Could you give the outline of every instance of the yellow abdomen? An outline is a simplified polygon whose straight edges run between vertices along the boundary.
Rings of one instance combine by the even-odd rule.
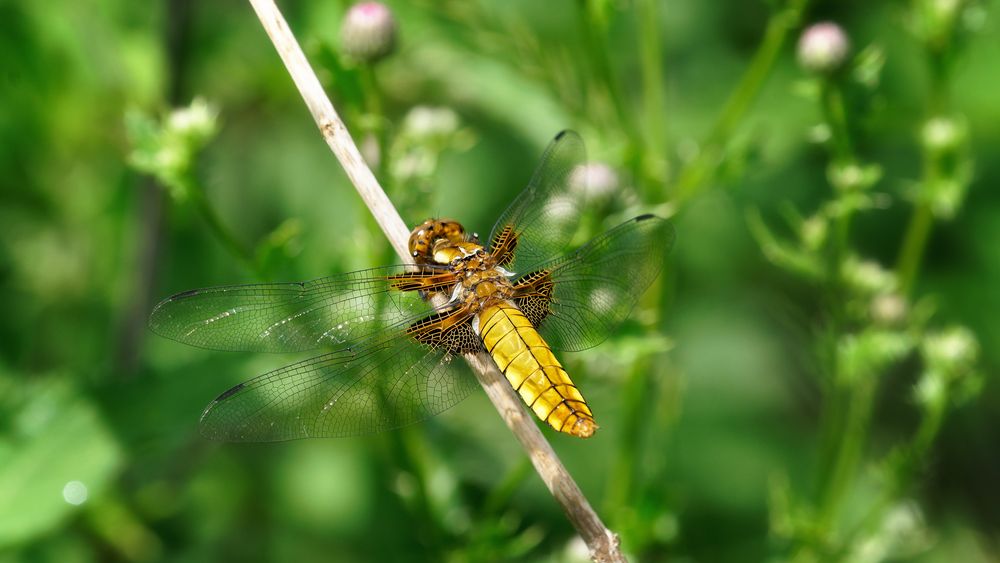
[[[558,431],[585,438],[591,436],[597,428],[590,409],[585,400],[534,326],[516,306],[507,301],[485,307],[479,314],[478,329],[486,348],[511,385],[537,417]]]

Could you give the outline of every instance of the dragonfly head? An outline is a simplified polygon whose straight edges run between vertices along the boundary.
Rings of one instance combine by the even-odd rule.
[[[442,263],[435,259],[435,249],[443,244],[456,245],[463,243],[468,240],[464,227],[456,221],[448,219],[429,219],[413,229],[409,239],[409,252],[417,264],[429,264]]]

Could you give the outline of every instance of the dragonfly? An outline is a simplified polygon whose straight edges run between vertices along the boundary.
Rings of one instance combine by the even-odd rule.
[[[203,436],[219,441],[258,442],[370,434],[418,422],[446,410],[468,396],[478,385],[465,362],[454,360],[461,355],[486,352],[536,417],[559,432],[586,439],[598,429],[591,408],[554,353],[594,348],[617,330],[659,272],[676,237],[671,222],[653,215],[640,215],[602,233],[575,250],[570,249],[585,198],[580,188],[587,153],[577,133],[564,130],[550,143],[528,185],[499,217],[486,244],[453,219],[429,219],[413,229],[408,242],[412,263],[366,269],[299,283],[264,283],[198,289],[177,294],[159,303],[151,313],[150,328],[160,335],[190,345],[217,350],[255,352],[323,352],[316,356],[269,372],[226,390],[208,405],[199,421]]]

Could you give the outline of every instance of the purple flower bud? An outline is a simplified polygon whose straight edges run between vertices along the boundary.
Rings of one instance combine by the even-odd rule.
[[[346,13],[340,32],[340,40],[342,52],[346,55],[359,61],[371,63],[378,61],[391,53],[395,46],[397,31],[396,23],[391,11],[386,5],[379,2],[369,1],[353,5]]]
[[[808,27],[801,36],[798,45],[797,53],[800,64],[808,71],[818,73],[829,73],[840,67],[845,61],[849,48],[849,40],[841,27],[833,22],[820,22]]]

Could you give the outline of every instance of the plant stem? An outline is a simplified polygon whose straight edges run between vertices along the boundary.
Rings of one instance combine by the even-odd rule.
[[[911,292],[917,276],[925,247],[932,229],[934,220],[932,211],[928,203],[922,201],[917,203],[909,222],[901,248],[897,266],[897,275],[900,293],[905,297]]]
[[[858,537],[878,524],[879,518],[895,499],[906,492],[911,486],[920,468],[920,460],[925,459],[930,449],[937,437],[943,424],[947,410],[948,397],[928,406],[920,423],[909,443],[903,446],[890,456],[891,477],[881,491],[876,502],[871,506],[855,528],[847,537],[847,544],[853,543]]]
[[[445,548],[438,518],[433,509],[428,488],[428,480],[424,466],[419,459],[418,452],[420,436],[405,427],[389,433],[388,439],[393,463],[400,470],[410,475],[413,481],[411,514],[417,521],[414,526],[419,532],[426,547],[431,553],[432,558],[444,558]]]
[[[482,514],[487,518],[495,518],[506,508],[510,500],[522,483],[528,476],[532,468],[530,461],[526,458],[517,460],[500,482],[489,494],[483,504]]]
[[[850,253],[850,229],[854,206],[849,199],[852,191],[863,188],[852,183],[844,186],[834,180],[832,187],[838,206],[831,243],[829,280],[831,285],[830,320],[831,338],[829,356],[832,380],[826,399],[830,407],[824,420],[828,466],[823,468],[818,500],[818,513],[815,525],[815,537],[796,554],[795,560],[807,560],[814,555],[812,549],[824,550],[836,526],[842,505],[861,462],[878,385],[877,373],[850,377],[841,361],[840,348],[844,338],[852,329],[846,305],[851,292],[844,278],[844,269]],[[822,76],[820,103],[823,118],[830,131],[830,166],[840,169],[858,166],[858,159],[852,142],[844,96],[836,76]]]
[[[825,120],[831,129],[835,163],[847,164],[855,161],[847,120],[847,115],[842,91],[839,84],[833,79],[824,79],[822,84],[821,101]]]
[[[617,450],[613,461],[605,503],[608,511],[617,510],[615,525],[620,528],[623,524],[621,515],[622,507],[629,506],[633,499],[644,420],[649,412],[647,405],[652,402],[650,374],[651,362],[643,361],[632,370],[627,380],[622,401],[622,426],[618,436]]]
[[[381,89],[379,87],[374,65],[366,64],[360,68],[361,80],[365,109],[371,122],[367,128],[369,133],[374,135],[377,143],[378,155],[376,168],[377,176],[384,183],[388,183],[388,133],[386,125],[387,119],[384,114],[384,106]]]
[[[774,12],[767,23],[764,39],[753,56],[749,67],[725,104],[721,113],[703,144],[698,155],[685,166],[677,179],[674,197],[676,204],[680,206],[697,193],[705,183],[711,180],[733,132],[756,97],[769,74],[790,32],[797,29],[809,0],[790,0],[787,6]]]
[[[116,371],[127,377],[136,373],[141,345],[148,331],[144,330],[152,302],[153,288],[157,278],[160,252],[163,242],[163,224],[165,189],[152,175],[142,178],[137,215],[141,218],[136,226],[133,235],[138,241],[132,290],[127,308],[119,322],[115,359]],[[163,40],[165,63],[164,89],[167,103],[172,107],[179,104],[186,90],[188,38],[192,17],[192,0],[165,0],[164,5],[166,19]]]
[[[667,172],[666,116],[664,82],[662,67],[659,12],[657,0],[639,0],[636,5],[639,48],[642,76],[642,88],[646,136],[643,174],[649,177],[645,184],[653,193],[645,194],[651,198],[659,199],[659,193],[665,183]]]
[[[830,476],[822,493],[818,525],[823,537],[833,526],[848,487],[857,470],[863,452],[868,424],[870,420],[876,387],[874,378],[865,378],[855,383],[849,394],[846,416],[842,429],[842,437]]]
[[[225,225],[207,198],[200,186],[193,185],[189,191],[198,211],[216,237],[229,252],[240,261],[252,272],[259,277],[259,270],[252,254],[235,236]]]
[[[600,84],[606,92],[611,102],[620,127],[626,131],[629,139],[634,143],[637,138],[637,129],[627,110],[626,105],[608,55],[610,49],[606,39],[606,23],[598,19],[598,10],[593,0],[584,0],[582,4],[581,17],[581,27],[592,68],[595,73]]]
[[[923,253],[933,226],[934,214],[925,194],[917,199],[900,251],[897,263],[897,273],[900,293],[905,297],[911,293],[920,268]],[[930,71],[930,89],[927,111],[927,118],[947,113],[952,105],[949,87],[951,72],[951,65],[953,58],[948,51],[950,45],[940,50],[936,50],[931,46],[925,45],[928,66]],[[939,158],[925,149],[923,156],[923,175],[921,186],[924,193],[942,174]],[[949,30],[950,37],[954,30]]]
[[[302,96],[324,138],[400,258],[409,260],[407,243],[409,231],[369,168],[365,164],[354,142],[326,94],[303,52],[273,0],[249,0]],[[526,451],[536,470],[588,547],[593,561],[625,562],[617,536],[604,525],[533,420],[520,399],[486,353],[466,354],[466,359],[499,414]]]

